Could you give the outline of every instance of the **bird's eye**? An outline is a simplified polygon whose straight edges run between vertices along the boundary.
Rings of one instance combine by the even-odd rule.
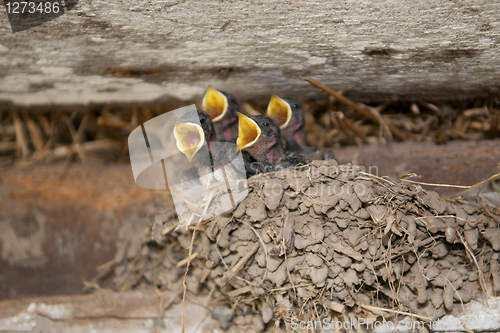
[[[200,118],[200,123],[203,124],[204,124],[206,120],[207,119],[203,118],[201,120]]]
[[[297,104],[293,104],[293,108],[296,109],[300,108],[299,107],[299,105]]]
[[[267,126],[266,127],[270,125],[266,122],[265,123],[264,121],[263,126]]]

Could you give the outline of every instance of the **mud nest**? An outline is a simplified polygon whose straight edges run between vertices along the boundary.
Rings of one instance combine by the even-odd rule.
[[[338,166],[335,161],[314,161],[308,167],[257,175],[248,180],[249,195],[231,212],[186,228],[176,228],[176,213],[170,208],[159,214],[147,240],[119,240],[114,279],[118,289],[153,286],[176,291],[180,298],[189,250],[192,246],[190,265],[186,281],[188,293],[209,294],[214,315],[225,329],[232,323],[247,331],[260,331],[274,327],[290,327],[292,322],[319,320],[323,318],[375,317],[393,318],[398,312],[411,313],[422,319],[433,320],[456,308],[460,313],[463,304],[476,297],[485,297],[488,288],[500,292],[499,257],[500,244],[499,211],[480,202],[450,202],[440,198],[435,192],[423,190],[419,185],[403,181],[395,182],[366,173],[361,167],[350,165]],[[195,241],[190,242],[195,228]]]

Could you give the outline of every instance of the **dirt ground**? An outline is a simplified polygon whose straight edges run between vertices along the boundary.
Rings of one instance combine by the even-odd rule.
[[[40,165],[27,169],[11,166],[0,168],[0,268],[0,299],[6,299],[46,295],[76,294],[86,291],[84,281],[92,281],[103,267],[113,259],[115,254],[115,242],[122,228],[131,227],[138,232],[146,232],[165,197],[162,193],[142,189],[135,185],[129,164],[82,165],[75,163],[63,174],[63,164]],[[340,148],[334,151],[340,164],[353,162],[365,167],[369,171],[380,176],[387,175],[395,179],[407,173],[414,172],[423,176],[420,181],[445,184],[472,185],[498,172],[500,149],[499,140],[473,142],[467,141],[453,141],[443,145],[431,143],[394,143],[384,146],[369,146]],[[456,189],[427,187],[443,195]]]

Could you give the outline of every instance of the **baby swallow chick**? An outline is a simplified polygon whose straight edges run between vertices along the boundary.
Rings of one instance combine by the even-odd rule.
[[[300,103],[292,99],[287,99],[281,98],[273,94],[267,109],[267,115],[275,121],[280,127],[282,135],[286,142],[286,149],[302,156],[310,160],[316,160],[333,159],[334,157],[332,152],[327,150],[320,150],[316,148],[307,146],[305,138],[305,122],[304,111]]]
[[[291,152],[285,152],[284,148],[284,144],[279,127],[270,117],[263,115],[252,116],[248,117],[238,112],[239,124],[239,133],[237,143],[239,149],[247,151],[257,162],[256,173],[277,170],[296,166],[299,164],[308,164],[307,159]]]
[[[181,175],[181,181],[185,183],[189,183],[199,178],[200,183],[205,186],[209,186],[212,181],[212,175],[214,168],[213,154],[210,152],[212,143],[216,141],[216,132],[212,122],[207,114],[200,110],[189,110],[177,119],[173,132],[178,149],[184,154],[193,167],[184,171]]]
[[[236,98],[232,95],[226,92],[220,91],[210,86],[209,85],[202,101],[202,109],[210,116],[215,128],[219,139],[223,139],[226,141],[230,141],[236,139],[238,135],[238,121],[237,112],[239,112],[239,107]]]
[[[225,181],[238,181],[246,177],[243,171],[230,164],[237,156],[236,144],[228,142],[218,142],[215,128],[208,114],[200,110],[190,110],[178,119],[174,128],[174,135],[176,140],[176,144],[179,149],[194,166],[181,173],[181,182],[189,184],[198,179],[201,184],[206,187],[210,186],[216,182]]]

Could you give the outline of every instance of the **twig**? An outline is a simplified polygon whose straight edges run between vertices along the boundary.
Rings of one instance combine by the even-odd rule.
[[[130,129],[130,123],[128,123],[118,118],[106,116],[101,116],[97,118],[97,125],[105,127],[124,128]]]
[[[480,285],[486,304],[487,306],[488,304],[488,297],[486,291],[486,286],[484,278],[484,275],[477,261],[477,260],[472,251],[463,237],[460,231],[457,230],[457,235],[459,236],[460,240],[469,254],[472,258],[478,270],[479,281]]]
[[[227,295],[230,297],[235,297],[242,294],[252,291],[254,288],[254,286],[249,285],[244,287],[243,287],[230,292]]]
[[[259,240],[262,245],[264,253],[265,253],[266,267],[265,267],[266,269],[264,275],[262,279],[264,280],[266,277],[268,270],[269,262],[268,258],[268,254],[267,249],[265,243],[262,238],[260,234],[248,223],[244,221],[241,221],[242,223],[248,227],[255,233]]]
[[[459,319],[463,326],[466,330],[469,333],[474,333],[473,330],[472,330],[468,327],[463,319],[453,307],[452,311],[456,317],[458,319]]]
[[[401,140],[405,142],[408,138],[406,134],[398,129],[393,123],[391,119],[389,119],[386,117],[382,117],[387,125],[387,126],[391,132],[393,134]]]
[[[18,150],[21,152],[21,157],[24,159],[28,156],[29,152],[28,143],[25,136],[22,122],[17,111],[14,111],[13,114],[14,122],[14,126],[16,137],[16,141]]]
[[[348,129],[348,127],[343,120],[344,116],[341,112],[335,112],[333,113],[334,119],[332,119],[332,121],[341,132],[346,136],[348,140],[351,144],[355,144],[356,142],[352,134]]]
[[[49,121],[43,114],[38,114],[37,112],[37,117],[46,136],[47,136],[51,135],[52,132],[51,125]]]
[[[73,145],[83,163],[87,162],[87,158],[85,152],[81,147],[82,138],[86,128],[89,118],[89,114],[85,114],[77,131],[74,137]]]
[[[335,333],[340,333],[340,330],[337,324],[336,324],[338,321],[338,317],[337,313],[334,312],[334,320],[335,326],[334,324],[335,329]]]
[[[416,217],[415,220],[426,220],[424,221],[428,224],[430,223],[428,219],[433,218],[454,218],[458,220],[461,220],[468,223],[481,223],[483,222],[479,220],[473,221],[474,220],[469,220],[453,215],[434,215],[436,216],[430,215],[432,216],[426,216]]]
[[[251,104],[247,103],[246,103],[242,105],[242,109],[247,113],[245,114],[252,115],[260,115],[261,113],[256,110]]]
[[[254,254],[258,250],[260,246],[259,244],[255,244],[252,249],[243,256],[229,271],[226,271],[218,283],[219,287],[222,287],[226,285],[237,273],[243,266]]]
[[[332,310],[339,313],[344,313],[345,309],[345,305],[334,301],[331,301],[326,303],[326,305]]]
[[[31,141],[33,145],[33,146],[37,152],[43,151],[45,145],[41,131],[32,119],[25,113],[23,113],[23,117],[26,123],[29,132],[31,137]]]
[[[180,261],[176,264],[176,267],[180,267],[187,264],[187,262],[193,260],[199,256],[200,254],[200,252],[198,251],[192,254]]]
[[[96,270],[99,272],[105,271],[110,269],[111,268],[115,265],[116,265],[116,260],[115,258],[103,264],[96,267]]]
[[[386,182],[390,183],[391,185],[395,185],[396,183],[394,181],[387,179],[376,176],[372,174],[360,171],[359,174],[362,174],[372,178],[375,179]]]
[[[293,288],[292,286],[288,287],[282,287],[269,290],[270,293],[272,293],[276,291],[280,291],[289,290]],[[295,285],[295,287],[306,287],[314,285],[311,283],[305,283],[307,284],[303,284]]]
[[[178,222],[177,222],[165,229],[161,231],[161,235],[165,236],[166,235],[176,229],[181,223],[179,220]]]
[[[380,124],[380,119],[374,115],[365,107],[359,104],[354,102],[335,91],[327,87],[321,83],[311,78],[306,78],[300,77],[304,80],[308,82],[315,87],[320,89],[332,96],[342,103],[350,106],[364,116],[369,119],[378,124]]]
[[[297,291],[289,270],[286,251],[285,237],[283,237],[281,241],[284,251],[284,260],[285,266],[289,280],[293,288],[295,295],[296,298],[297,296]],[[288,221],[289,223],[289,214],[287,213],[283,223],[283,230],[286,230],[286,225]],[[267,271],[267,266],[266,268],[266,273]]]
[[[402,181],[408,182],[420,185],[436,186],[441,187],[447,187],[460,188],[469,189],[483,184],[495,178],[500,176],[500,173],[498,173],[493,175],[487,179],[480,182],[474,185],[467,186],[457,185],[441,184],[427,183],[409,180],[407,179],[399,179]]]
[[[351,107],[359,113],[370,120],[374,122],[380,126],[381,130],[386,138],[391,139],[392,135],[393,134],[401,140],[403,141],[407,139],[407,136],[401,131],[386,117],[382,117],[377,109],[358,103],[356,103],[345,97],[339,93],[327,87],[321,83],[311,78],[306,78],[300,77],[312,85],[324,91],[335,98],[339,101]]]
[[[399,310],[387,309],[378,307],[362,304],[360,304],[360,307],[370,311],[381,311],[388,312],[396,314],[405,315],[418,318],[429,321],[431,321],[431,318],[424,316],[419,315],[407,312],[397,311]]]
[[[339,114],[339,116],[344,124],[361,139],[364,143],[369,144],[369,142],[365,135],[364,135],[358,127],[351,122],[348,118],[343,115],[345,114],[338,112],[342,115],[340,116]]]

